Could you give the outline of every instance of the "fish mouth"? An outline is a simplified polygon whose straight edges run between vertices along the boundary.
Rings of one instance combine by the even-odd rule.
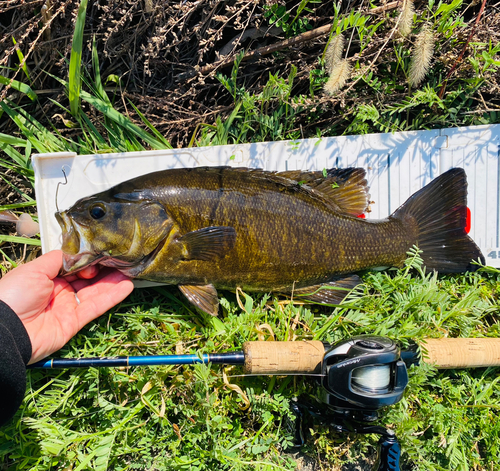
[[[68,215],[66,211],[55,213],[55,217],[61,228],[62,232],[63,265],[61,270],[60,275],[64,276],[75,273],[87,267],[98,263],[104,256],[95,252],[87,245],[85,236],[81,232],[81,227]]]
[[[80,253],[76,255],[70,255],[63,252],[63,266],[60,273],[61,276],[65,276],[76,273],[80,271],[89,266],[95,265],[105,257],[87,252],[85,253]]]

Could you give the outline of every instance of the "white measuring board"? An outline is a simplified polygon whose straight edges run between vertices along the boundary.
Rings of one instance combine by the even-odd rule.
[[[130,178],[163,169],[185,167],[226,165],[237,167],[247,167],[281,171],[294,169],[313,170],[335,167],[363,167],[366,171],[373,203],[367,218],[374,219],[385,218],[401,205],[408,197],[442,173],[453,167],[464,167],[468,180],[468,206],[471,212],[471,226],[470,235],[480,247],[488,265],[500,268],[500,125],[481,126],[385,134],[376,134],[221,146],[110,154],[78,155],[71,153],[35,154],[32,159],[35,172],[35,186],[41,230],[42,250],[46,252],[61,246],[60,228],[54,216],[56,209],[56,189],[59,182],[64,183],[63,167],[67,175],[68,184],[59,186],[58,205],[61,210],[67,209],[78,199],[101,191]]]

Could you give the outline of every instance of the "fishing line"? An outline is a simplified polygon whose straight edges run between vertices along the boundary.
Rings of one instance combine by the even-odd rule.
[[[383,390],[389,387],[391,379],[391,368],[387,365],[371,365],[366,367],[355,368],[352,372],[352,384],[369,391],[370,390]]]
[[[286,372],[288,373],[284,373],[268,374],[271,376],[298,376],[317,377],[323,377],[327,376],[326,374],[322,374],[302,373],[290,373]],[[261,373],[257,373],[253,374],[249,373],[248,374],[232,375],[227,375],[227,378],[248,377],[263,376],[263,374]]]

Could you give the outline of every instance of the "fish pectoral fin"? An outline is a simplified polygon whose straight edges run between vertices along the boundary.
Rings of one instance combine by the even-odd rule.
[[[352,289],[362,282],[361,278],[357,275],[352,275],[345,277],[339,277],[329,282],[293,290],[294,297],[299,296],[313,302],[324,304],[339,304]]]
[[[234,247],[236,240],[236,231],[233,227],[219,226],[212,226],[188,233],[179,238],[179,242],[185,246],[184,260],[197,260],[210,261],[224,257],[228,251]]]
[[[188,300],[198,308],[209,315],[216,316],[218,315],[218,311],[219,303],[217,291],[213,285],[210,284],[206,285],[178,285],[180,290]]]

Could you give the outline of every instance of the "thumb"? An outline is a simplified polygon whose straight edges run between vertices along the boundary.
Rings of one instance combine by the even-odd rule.
[[[36,272],[46,275],[50,279],[54,279],[59,273],[62,267],[62,250],[54,250],[49,252],[48,252],[41,256],[13,270]]]

